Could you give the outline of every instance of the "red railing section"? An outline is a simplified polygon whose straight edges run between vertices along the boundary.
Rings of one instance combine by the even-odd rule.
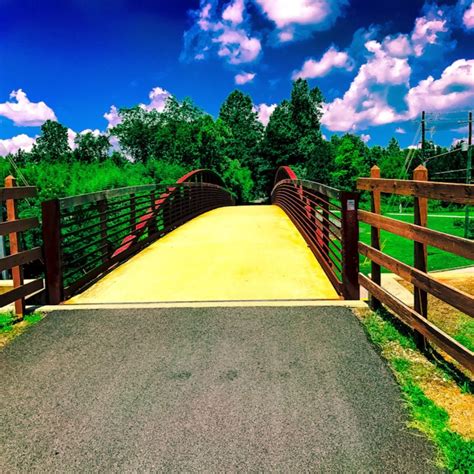
[[[84,289],[99,277],[148,245],[194,217],[213,209],[234,204],[233,196],[222,186],[222,182],[216,174],[206,170],[198,170],[185,176],[173,185],[155,184],[116,189],[47,201],[43,203],[43,232],[48,300],[50,304],[58,304]],[[209,184],[206,180],[214,181]]]
[[[339,295],[345,299],[355,300],[360,298],[358,281],[359,261],[357,246],[359,234],[357,221],[358,193],[342,191],[322,184],[310,181],[297,179],[296,175],[290,167],[286,166],[278,169],[275,180],[275,185],[272,191],[272,203],[283,209],[303,236]]]

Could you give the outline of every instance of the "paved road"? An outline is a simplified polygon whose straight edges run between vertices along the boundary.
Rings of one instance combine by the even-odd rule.
[[[72,311],[53,313],[0,353],[1,389],[1,427],[0,472],[39,472],[262,471],[275,470],[287,472],[432,472],[433,449],[420,434],[407,428],[399,391],[385,365],[370,345],[354,316],[345,308],[229,308]]]

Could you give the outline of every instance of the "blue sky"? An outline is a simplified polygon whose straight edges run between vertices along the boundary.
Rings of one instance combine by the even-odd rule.
[[[434,139],[445,146],[466,135],[462,111],[474,108],[474,7],[471,0],[431,3],[402,0],[394,2],[351,0],[191,0],[158,1],[124,0],[0,0],[0,153],[30,146],[45,118],[56,118],[70,129],[71,137],[85,129],[106,131],[108,124],[104,114],[114,122],[114,107],[126,107],[141,103],[150,108],[160,108],[168,92],[181,99],[188,96],[209,113],[216,115],[223,100],[236,86],[251,95],[264,121],[276,103],[289,96],[292,78],[302,76],[321,88],[328,104],[323,124],[325,136],[348,131],[362,135],[369,144],[385,144],[395,135],[405,147],[414,143],[416,120],[423,108],[453,118],[446,130],[432,129]]]

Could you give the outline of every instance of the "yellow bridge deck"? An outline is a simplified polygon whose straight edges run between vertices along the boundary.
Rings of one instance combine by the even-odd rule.
[[[329,299],[339,299],[337,294],[304,240],[285,213],[278,206],[241,206],[220,208],[204,214],[183,225],[153,244],[107,275],[83,293],[69,300],[67,304],[211,301]]]

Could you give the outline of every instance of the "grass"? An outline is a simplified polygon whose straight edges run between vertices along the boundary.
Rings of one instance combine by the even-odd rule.
[[[34,313],[27,315],[20,321],[18,321],[15,315],[11,312],[7,312],[3,313],[0,313],[0,348],[4,347],[7,343],[25,331],[29,327],[39,322],[44,316],[39,313]]]
[[[421,430],[437,447],[437,465],[451,472],[468,473],[474,472],[474,427],[471,422],[474,417],[474,399],[468,381],[460,388],[445,371],[429,361],[418,351],[412,337],[400,331],[388,315],[365,311],[358,314],[371,341],[381,350],[382,354],[387,360],[399,384],[406,404],[411,416],[411,426]]]
[[[381,248],[383,252],[409,265],[413,265],[413,241],[385,231],[381,231]],[[428,247],[428,271],[444,270],[472,265],[472,261],[468,259],[454,255],[433,247]],[[428,217],[428,228],[461,237],[465,236],[463,227],[455,227],[455,219],[452,217],[461,215],[462,211],[450,212],[441,213],[433,212],[434,215]],[[365,243],[370,245],[370,226],[360,222],[360,240]],[[370,260],[361,257],[360,266],[360,271],[367,275],[370,271]],[[401,221],[413,223],[413,216],[409,215],[398,215],[395,214],[387,216]],[[383,267],[381,272],[388,272]]]

